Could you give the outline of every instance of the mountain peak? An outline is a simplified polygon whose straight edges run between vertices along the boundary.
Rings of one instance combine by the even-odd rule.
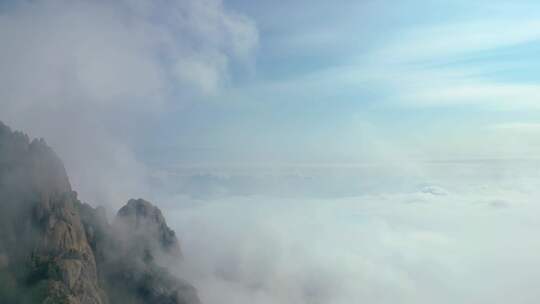
[[[72,189],[62,161],[43,139],[30,140],[24,133],[13,131],[0,121],[0,298],[2,303],[108,304],[117,303],[150,304],[200,304],[195,288],[174,276],[156,262],[176,263],[175,257],[180,255],[179,243],[174,232],[167,226],[164,216],[158,208],[143,199],[131,200],[119,211],[113,226],[108,223],[103,210],[81,202]]]
[[[135,238],[139,241],[133,242],[139,247],[143,246],[146,251],[153,256],[158,251],[174,256],[181,256],[180,246],[174,231],[168,227],[165,219],[162,214],[161,210],[149,202],[143,199],[130,199],[126,205],[119,210],[114,224],[124,233],[129,232],[127,235],[129,242]]]

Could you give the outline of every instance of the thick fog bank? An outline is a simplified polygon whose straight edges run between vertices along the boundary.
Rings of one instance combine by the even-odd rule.
[[[396,190],[392,184],[384,184],[376,191],[349,197],[288,197],[267,195],[225,196],[209,199],[195,199],[184,196],[165,201],[171,224],[177,230],[185,248],[185,260],[181,269],[198,287],[203,302],[208,303],[460,303],[535,303],[540,295],[533,283],[540,279],[540,239],[538,235],[540,227],[540,192],[537,186],[540,180],[535,174],[536,161],[526,165],[493,163],[429,165],[421,172],[438,171],[437,177],[411,178]]]

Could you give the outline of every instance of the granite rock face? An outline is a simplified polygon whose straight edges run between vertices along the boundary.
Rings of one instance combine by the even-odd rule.
[[[194,304],[200,303],[195,289],[187,283],[169,274],[164,267],[171,264],[180,257],[180,246],[174,232],[168,227],[160,210],[145,200],[138,199],[129,201],[126,206],[120,209],[113,224],[113,228],[116,248],[114,257],[121,259],[109,263],[108,272],[109,280],[115,291],[110,293],[115,298],[120,290],[124,294],[115,300],[120,301],[126,293],[131,303]]]
[[[0,121],[0,303],[15,304],[45,303],[50,304],[114,304],[118,303],[171,304],[199,304],[196,291],[192,286],[168,273],[161,263],[169,263],[180,256],[180,246],[174,232],[168,227],[160,210],[145,200],[131,200],[119,212],[112,225],[107,222],[104,208],[95,208],[78,200],[77,193],[72,190],[62,162],[42,139],[32,141],[24,134],[12,131]]]
[[[58,196],[53,196],[47,201],[40,201],[35,208],[34,220],[38,223],[38,237],[36,246],[32,253],[33,262],[37,268],[44,264],[49,268],[49,283],[52,287],[44,302],[58,303],[62,298],[67,303],[96,304],[106,303],[106,297],[98,283],[96,261],[92,250],[87,240],[85,231],[78,213],[74,204],[76,197],[72,191]]]
[[[123,207],[118,212],[114,225],[118,232],[123,235],[125,244],[130,247],[129,250],[134,251],[148,258],[154,258],[154,255],[161,253],[178,257],[181,256],[180,246],[174,232],[168,227],[164,218],[160,210],[149,202],[142,199],[132,199]]]

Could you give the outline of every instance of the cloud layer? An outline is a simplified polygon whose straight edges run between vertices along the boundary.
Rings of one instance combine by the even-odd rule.
[[[336,304],[359,303],[535,303],[539,293],[530,282],[540,277],[540,272],[536,267],[540,245],[537,235],[540,192],[537,188],[538,178],[532,167],[538,168],[538,163],[496,163],[459,163],[427,165],[424,171],[435,172],[416,179],[409,179],[400,191],[391,182],[371,193],[345,198],[288,198],[259,195],[224,197],[208,201],[192,201],[191,205],[181,205],[189,202],[189,198],[173,199],[168,215],[184,244],[185,261],[181,272],[195,282],[205,303],[267,304],[272,303],[315,303]]]

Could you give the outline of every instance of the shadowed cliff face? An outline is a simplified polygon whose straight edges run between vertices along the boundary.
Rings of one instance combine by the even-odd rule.
[[[167,261],[163,257],[180,257],[180,247],[173,231],[169,229],[160,211],[148,202],[141,200],[131,200],[119,213],[114,225],[109,225],[103,210],[80,202],[71,187],[62,162],[43,140],[30,140],[26,135],[12,131],[0,122],[0,298],[3,303],[63,303],[86,304],[127,303],[199,303],[196,292],[190,285],[169,275],[166,270],[159,265],[158,260]]]
[[[127,205],[120,209],[112,225],[108,225],[101,212],[85,204],[81,206],[83,222],[87,232],[87,236],[96,254],[99,275],[111,303],[122,303],[145,304],[150,303],[169,304],[196,304],[200,303],[195,289],[188,283],[169,274],[166,267],[172,263],[178,262],[180,255],[180,246],[174,232],[168,227],[160,210],[145,200],[140,199],[129,201]]]
[[[75,208],[76,193],[72,192],[64,167],[59,159],[43,140],[30,141],[27,136],[17,132],[13,132],[4,125],[0,125],[0,200],[2,233],[0,239],[0,253],[5,261],[2,270],[2,277],[14,287],[7,291],[6,298],[11,302],[32,303],[42,301],[46,303],[81,303],[96,304],[103,303],[105,296],[98,285],[94,254],[89,245],[78,213]]]
[[[151,253],[155,254],[176,257],[181,257],[180,246],[174,232],[167,225],[161,211],[150,203],[142,199],[132,199],[127,204],[119,210],[114,225],[116,230],[123,238],[124,245],[128,251],[134,252],[138,255],[148,258],[154,258]]]

